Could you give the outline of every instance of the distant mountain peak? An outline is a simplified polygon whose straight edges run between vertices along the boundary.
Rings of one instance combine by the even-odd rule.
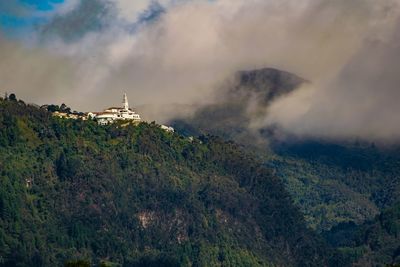
[[[252,120],[262,118],[266,116],[267,109],[271,102],[278,97],[288,94],[300,87],[304,83],[308,81],[292,73],[272,68],[263,68],[261,69],[239,71],[234,74],[233,84],[229,83],[223,89],[218,102],[200,107],[192,117],[175,120],[171,122],[178,131],[192,135],[207,133],[222,136],[227,139],[232,139],[241,143],[248,143],[248,140],[253,140],[259,135],[248,127]]]
[[[233,89],[240,90],[246,89],[256,93],[260,93],[265,94],[265,101],[269,102],[278,97],[289,93],[293,91],[297,88],[302,84],[308,81],[300,77],[295,74],[285,71],[280,70],[273,68],[263,68],[261,69],[248,70],[242,71],[238,71],[235,75],[235,79],[237,82],[237,86]]]

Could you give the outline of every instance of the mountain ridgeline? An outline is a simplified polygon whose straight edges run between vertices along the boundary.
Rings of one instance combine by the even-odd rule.
[[[251,123],[255,122],[259,119],[264,119],[267,113],[266,107],[274,100],[280,97],[288,94],[296,89],[307,81],[291,73],[270,68],[266,68],[258,70],[237,72],[233,78],[233,83],[227,83],[226,89],[223,87],[221,95],[216,103],[210,104],[202,107],[197,110],[193,116],[173,119],[170,123],[180,132],[184,134],[197,136],[203,134],[212,134],[250,146],[254,146],[255,141],[263,141],[259,133],[251,127]]]
[[[118,124],[100,126],[94,121],[60,119],[52,116],[50,112],[14,99],[0,99],[0,266],[77,266],[89,262],[94,266],[345,266],[346,262],[314,232],[308,229],[301,213],[292,202],[281,181],[259,158],[245,151],[234,143],[210,136],[189,139],[178,134],[166,132],[153,123],[144,123],[122,127]]]
[[[285,132],[276,125],[265,126],[261,123],[267,115],[270,104],[278,97],[284,96],[296,90],[307,81],[293,74],[275,69],[266,68],[258,70],[239,72],[235,75],[235,83],[228,85],[217,103],[200,107],[193,116],[173,119],[171,122],[178,131],[186,135],[215,134],[227,140],[233,140],[259,156],[270,169],[274,170],[276,176],[280,177],[295,203],[303,213],[308,226],[323,234],[327,241],[351,258],[351,261],[360,266],[384,266],[388,264],[400,263],[400,241],[397,235],[400,223],[395,211],[400,202],[400,145],[393,145],[384,147],[360,140],[331,141],[314,138],[302,139]],[[381,224],[381,216],[391,223]],[[393,218],[388,218],[391,213]]]

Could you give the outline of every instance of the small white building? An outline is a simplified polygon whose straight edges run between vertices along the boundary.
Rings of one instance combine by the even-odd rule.
[[[169,126],[164,125],[160,125],[160,128],[168,132],[174,132],[174,128]]]
[[[141,120],[140,115],[133,110],[129,108],[129,106],[128,99],[126,94],[124,94],[123,99],[123,107],[111,107],[106,109],[102,112],[89,112],[87,115],[88,117],[97,119],[99,125],[105,125],[113,123],[116,121],[127,121],[140,122]]]
[[[86,120],[86,117],[78,114],[70,113],[56,111],[52,113],[53,116],[65,119],[72,119],[77,120],[79,119]]]

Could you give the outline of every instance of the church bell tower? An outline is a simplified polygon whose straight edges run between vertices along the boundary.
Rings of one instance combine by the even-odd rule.
[[[123,98],[123,106],[125,110],[129,110],[129,108],[128,99],[126,93],[124,93]]]

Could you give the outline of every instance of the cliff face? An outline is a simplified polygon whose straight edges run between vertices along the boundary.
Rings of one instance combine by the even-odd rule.
[[[258,160],[241,149],[236,144],[212,137],[190,139],[161,130],[157,125],[143,123],[137,126],[118,127],[118,124],[100,127],[93,121],[65,120],[53,117],[47,112],[21,102],[0,100],[0,266],[59,266],[69,259],[86,259],[97,265],[103,261],[129,266],[218,266],[222,265],[249,266],[326,266],[332,253],[305,225],[302,216],[293,204],[280,181]]]

